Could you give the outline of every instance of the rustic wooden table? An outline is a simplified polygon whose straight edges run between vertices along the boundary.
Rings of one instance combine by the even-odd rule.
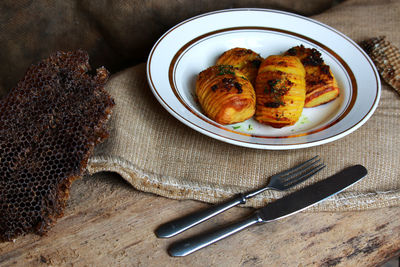
[[[166,248],[173,242],[182,238],[234,220],[248,214],[252,210],[243,208],[235,208],[177,237],[170,239],[157,239],[154,234],[154,229],[162,223],[206,206],[206,204],[193,201],[178,201],[139,192],[123,181],[118,175],[107,173],[84,178],[75,182],[72,187],[70,199],[63,218],[43,237],[29,235],[19,238],[14,242],[0,243],[0,266],[232,266],[377,266],[400,254],[400,207],[391,207],[361,212],[309,213],[303,212],[279,221],[253,227],[240,233],[186,257],[176,259],[167,255]]]

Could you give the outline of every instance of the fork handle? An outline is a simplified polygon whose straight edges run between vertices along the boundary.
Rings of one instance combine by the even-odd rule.
[[[246,199],[243,194],[239,194],[234,198],[228,201],[221,204],[214,205],[206,209],[193,213],[181,218],[172,221],[162,225],[155,231],[156,237],[164,238],[168,238],[176,235],[204,221],[220,213],[237,205],[246,203]]]
[[[184,240],[173,244],[169,247],[168,251],[171,256],[185,256],[227,237],[236,233],[254,224],[259,223],[263,221],[256,212],[248,218],[243,220],[224,227],[217,230],[213,231],[190,238]]]

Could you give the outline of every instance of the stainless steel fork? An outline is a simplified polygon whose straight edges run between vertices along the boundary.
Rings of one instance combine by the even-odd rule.
[[[270,178],[269,183],[265,187],[243,194],[239,194],[232,199],[224,203],[215,205],[207,209],[194,213],[188,215],[182,218],[177,219],[162,225],[155,231],[157,237],[164,238],[168,238],[176,235],[224,211],[237,205],[246,203],[246,200],[255,196],[269,189],[272,189],[281,191],[286,190],[304,181],[326,167],[318,156],[317,156],[304,162],[292,168],[274,175]]]

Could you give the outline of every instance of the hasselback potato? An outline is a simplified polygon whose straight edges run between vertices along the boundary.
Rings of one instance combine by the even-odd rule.
[[[291,48],[284,54],[298,57],[301,61],[304,66],[306,73],[305,80],[306,78],[306,92],[305,107],[314,107],[331,101],[335,99],[339,96],[339,90],[336,79],[331,71],[329,66],[325,64],[323,60],[319,51],[313,48],[306,48],[302,45]]]
[[[302,112],[304,104],[306,91],[305,86],[305,70],[302,64],[298,58],[294,56],[287,56],[273,55],[265,59],[260,66],[255,85],[257,103],[256,108],[255,119],[261,123],[271,125],[272,127],[279,128],[286,126],[295,124],[299,118]]]
[[[246,77],[239,71],[231,66],[225,65],[219,65],[217,66],[213,66],[201,72],[198,76],[196,83],[196,93],[198,100],[206,115],[213,120],[221,124],[231,124],[244,121],[253,116],[255,112],[255,95],[254,88]]]
[[[236,68],[246,76],[254,86],[254,84],[258,71],[258,69],[263,59],[260,55],[250,49],[240,48],[237,47],[226,51],[217,59],[216,65],[230,65]]]

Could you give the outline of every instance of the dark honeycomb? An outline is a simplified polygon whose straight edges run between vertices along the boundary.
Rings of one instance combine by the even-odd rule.
[[[107,137],[106,122],[110,116],[114,101],[103,88],[108,78],[108,71],[104,68],[98,68],[96,76],[91,76],[87,73],[90,69],[88,55],[85,51],[79,50],[72,52],[58,52],[28,69],[26,75],[6,97],[0,100],[0,241],[9,241],[22,234],[31,233],[43,234],[62,216],[69,194],[70,185],[76,179],[81,177],[86,167],[89,156],[95,145]]]

